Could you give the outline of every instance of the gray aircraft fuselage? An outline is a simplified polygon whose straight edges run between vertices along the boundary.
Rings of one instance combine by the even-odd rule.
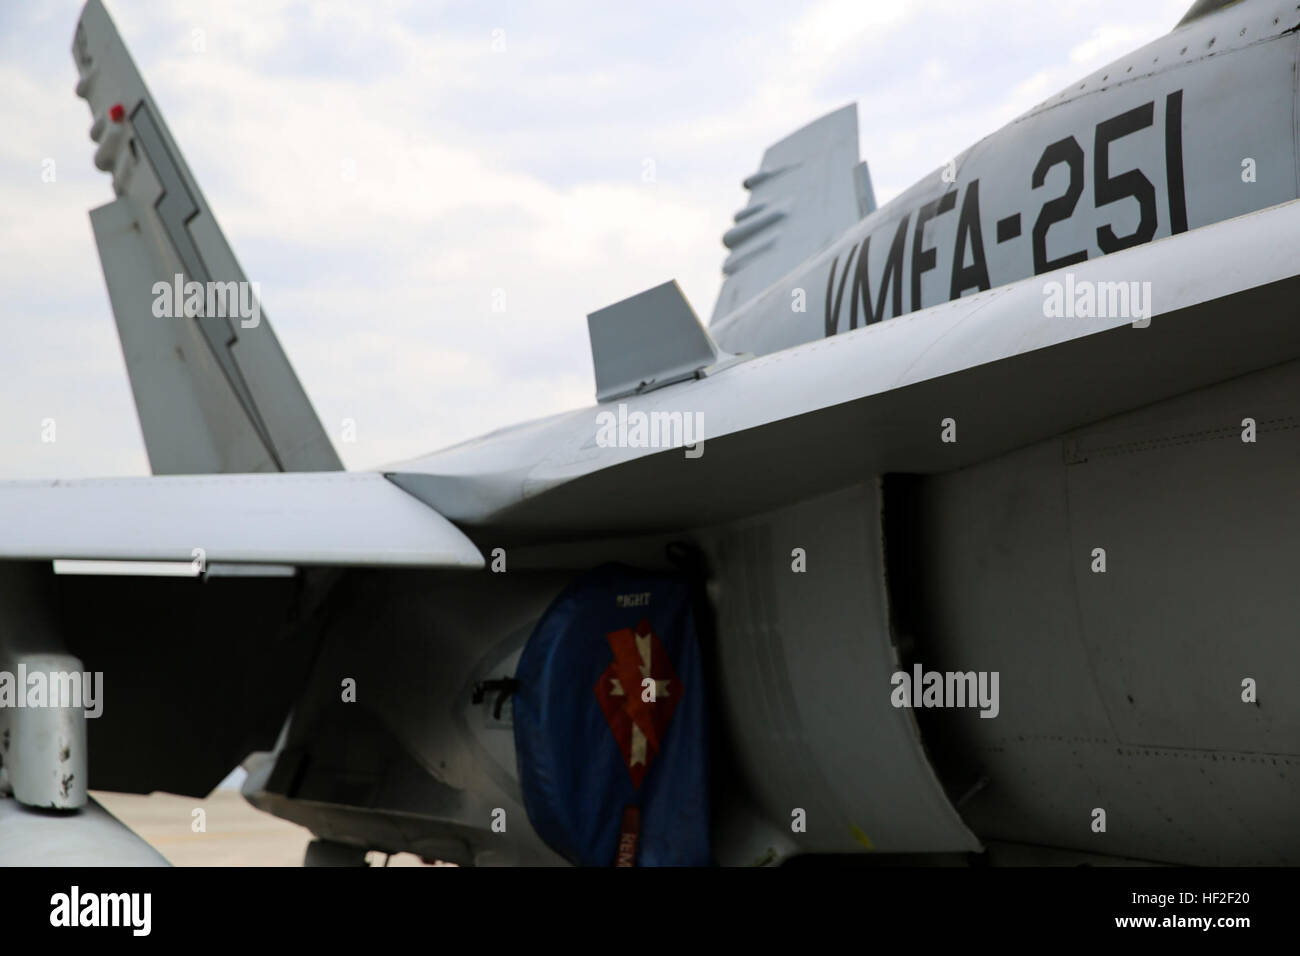
[[[665,569],[667,544],[690,544],[708,567],[711,710],[715,718],[714,853],[721,864],[769,863],[806,853],[960,854],[988,850],[993,862],[1132,860],[1192,864],[1300,863],[1300,701],[1297,697],[1300,541],[1300,376],[1290,284],[1216,303],[1199,299],[1144,339],[1121,329],[1021,354],[1013,349],[1042,329],[1015,323],[1044,301],[1020,280],[1056,282],[1077,268],[1092,282],[1149,282],[1157,311],[1221,264],[1205,230],[1300,197],[1296,115],[1300,14],[1293,3],[1252,0],[1207,13],[1076,83],[957,156],[757,292],[725,291],[709,330],[723,350],[760,356],[710,379],[670,386],[637,400],[709,405],[709,423],[743,417],[727,397],[757,379],[790,401],[897,367],[896,387],[710,436],[699,462],[683,462],[680,450],[616,459],[587,434],[589,410],[512,428],[392,469],[394,481],[459,526],[485,555],[503,549],[504,571],[310,570],[293,579],[169,584],[58,580],[69,644],[89,669],[119,672],[118,701],[92,729],[90,778],[97,788],[202,793],[250,750],[262,750],[244,792],[256,804],[333,842],[466,863],[562,863],[531,829],[518,785],[510,714],[471,697],[476,683],[509,675],[543,610],[577,573],[607,561]],[[895,674],[977,674],[971,687],[997,688],[997,706],[935,708],[891,701]],[[949,352],[966,353],[987,342],[999,359],[912,381],[906,371]],[[204,748],[186,748],[184,729],[198,711],[225,714]],[[228,676],[192,689],[159,675],[215,671]],[[1221,253],[1239,273],[1251,251],[1237,246]],[[1260,259],[1290,237],[1264,231]],[[951,335],[919,341],[958,313]],[[356,703],[340,701],[345,680],[356,681]],[[1258,335],[1281,328],[1276,352]],[[225,599],[242,588],[239,614]]]

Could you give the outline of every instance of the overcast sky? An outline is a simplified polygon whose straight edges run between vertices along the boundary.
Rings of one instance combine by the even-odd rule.
[[[500,426],[591,403],[594,393],[585,314],[673,277],[706,320],[720,285],[721,236],[746,198],[740,180],[757,168],[764,147],[829,110],[857,101],[862,149],[881,204],[989,132],[1081,76],[1172,29],[1191,0],[918,0],[914,2],[753,0],[634,3],[222,0],[107,0],[107,6],[249,278],[260,283],[265,310],[347,467],[372,468],[425,453]],[[87,105],[75,96],[71,38],[81,4],[70,0],[2,0],[0,18],[0,310],[6,343],[0,361],[0,478],[148,474],[148,467],[87,213],[113,198],[109,177],[93,168]],[[41,421],[55,419],[58,441],[41,443]],[[356,442],[340,442],[341,421],[356,421]],[[492,290],[505,290],[506,312],[492,312]],[[40,179],[45,160],[55,160],[56,182]]]

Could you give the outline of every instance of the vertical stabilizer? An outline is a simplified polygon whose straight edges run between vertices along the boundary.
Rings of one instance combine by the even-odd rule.
[[[156,474],[232,472],[340,470],[341,463],[262,311],[257,286],[248,282],[101,1],[89,0],[81,13],[72,48],[79,75],[76,92],[90,105],[96,167],[110,173],[117,199],[90,214],[151,466]]]

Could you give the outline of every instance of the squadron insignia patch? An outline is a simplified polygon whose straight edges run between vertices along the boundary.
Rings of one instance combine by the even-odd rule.
[[[692,605],[693,585],[681,575],[642,571],[621,565],[605,565],[583,574],[557,597],[535,626],[517,664],[513,717],[520,785],[531,825],[548,845],[575,864],[603,866],[704,865],[711,863],[706,709],[701,660]]]

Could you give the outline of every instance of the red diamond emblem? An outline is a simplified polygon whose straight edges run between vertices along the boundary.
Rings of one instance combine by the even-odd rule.
[[[642,619],[635,628],[620,629],[606,634],[614,658],[594,688],[597,699],[623,756],[634,786],[638,788],[658,751],[683,690],[664,648],[647,619]]]

